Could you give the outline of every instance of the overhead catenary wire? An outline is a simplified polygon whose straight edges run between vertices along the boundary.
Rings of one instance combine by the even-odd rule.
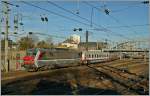
[[[88,19],[76,14],[69,10],[62,7],[58,5],[53,2],[49,1],[46,1],[49,3],[63,10],[76,16],[90,23],[92,22]],[[97,24],[93,23],[95,26],[102,27],[103,28],[102,26]],[[104,29],[105,29],[106,28],[104,28]]]
[[[142,5],[141,1],[140,3],[139,3],[132,5],[128,5],[127,7],[120,9],[116,10],[112,10],[110,11],[114,13],[121,12],[128,9],[132,7],[133,8],[134,7],[138,7]]]
[[[71,11],[64,8],[50,1],[46,1],[49,3],[57,7],[58,8],[62,9],[63,10],[76,16],[80,18],[85,20],[85,21],[89,22],[92,27],[92,25],[93,24],[94,25],[98,27],[101,27],[102,28],[101,31],[105,31],[109,32],[107,31],[111,32],[113,31],[111,31],[106,28],[104,28],[104,27],[93,22],[89,20],[88,19],[76,14]],[[123,37],[124,37],[124,36],[120,34],[112,33],[117,35]],[[91,22],[93,23],[91,25]],[[126,37],[125,36],[125,38],[126,38]]]
[[[55,12],[49,10],[38,6],[24,1],[20,1],[23,3],[37,8],[48,12],[55,15],[68,19],[82,24],[85,25],[90,26],[90,25],[75,19],[65,16]]]
[[[46,1],[49,3],[63,10],[76,16],[88,22],[89,23],[90,23],[92,22],[88,19],[76,14],[71,11],[64,8],[50,1]],[[92,24],[98,27],[100,27],[104,30],[108,30],[106,28],[102,27],[102,26],[97,24],[93,22],[92,23]]]
[[[126,28],[130,28],[128,29],[133,30],[131,31],[137,34],[137,32],[136,31],[131,29],[131,27],[121,23],[120,21],[113,16],[109,14],[108,16],[112,19],[119,24],[126,26]],[[85,1],[82,1],[89,6],[90,6],[98,10],[99,11],[100,11],[102,10],[97,7]]]
[[[62,15],[55,12],[53,12],[44,8],[42,8],[38,6],[28,3],[24,1],[20,1],[23,2],[25,4],[35,7],[48,12],[58,16],[60,16],[66,19],[73,20],[71,21],[77,22],[83,24],[87,26],[92,26],[90,25],[89,25],[83,22],[81,22],[75,19],[67,17],[67,16]],[[105,28],[102,29],[98,31],[107,32],[111,32],[111,34],[115,36],[117,36],[128,39],[128,37],[126,37],[120,34],[114,33],[112,33],[113,32]],[[100,26],[99,25],[99,27],[100,27]]]
[[[23,2],[23,3],[40,9],[51,13],[58,16],[60,16],[66,19],[68,19],[88,26],[91,26],[85,23],[81,22],[75,19],[72,19],[72,18],[62,15],[52,11],[48,10],[44,8],[42,8],[36,5],[33,5],[33,4],[24,1],[20,1]],[[120,34],[117,34],[117,36],[123,37],[123,38],[127,38],[128,39],[128,38],[123,36],[123,35]],[[103,30],[105,32],[105,31],[108,31],[106,28],[103,28]],[[80,16],[80,18],[82,18],[83,19],[83,17]],[[114,33],[113,35],[116,34]],[[86,20],[88,20],[87,18]],[[73,13],[74,14],[74,13]],[[76,14],[75,15],[76,15]],[[78,16],[78,15],[77,15]],[[84,19],[85,19],[85,18]]]
[[[125,2],[127,1],[122,1],[123,3],[122,4],[118,3],[114,3],[119,5],[111,5],[113,4],[110,5],[110,4],[106,6],[125,6],[124,8],[113,10],[110,11],[114,13],[121,12],[130,8],[136,7],[140,7],[139,6],[143,5],[143,3],[139,1],[140,2],[135,1],[137,2],[132,2],[131,4],[131,2],[127,4]],[[102,8],[105,6],[98,6]],[[88,3],[86,2],[82,1],[85,3]],[[116,0],[116,2],[117,2],[117,1]],[[105,4],[104,3],[104,5],[105,5]],[[149,5],[149,4],[148,3],[148,5]],[[96,6],[95,5],[95,7],[96,7]]]
[[[129,28],[130,30],[136,34],[137,34],[137,31],[134,30],[129,26],[122,23],[117,19],[113,16],[111,15],[108,16],[113,19],[113,20],[119,24],[126,26],[126,28]]]
[[[90,25],[77,20],[66,16],[60,14],[49,10],[38,6],[25,1],[20,1],[23,3],[30,6],[43,10],[55,15],[59,16],[63,18],[68,19],[75,22],[88,26],[90,26]],[[100,31],[104,32],[108,33],[106,32],[111,32],[112,35],[121,37],[126,39],[130,39],[131,41],[131,39],[127,37],[122,35],[122,34],[115,33],[105,28],[102,28],[104,29]],[[95,28],[96,28],[96,27],[95,26]]]
[[[129,27],[139,27],[146,26],[150,26],[150,24],[139,24],[137,25],[129,25]],[[107,26],[107,28],[123,28],[128,26]]]

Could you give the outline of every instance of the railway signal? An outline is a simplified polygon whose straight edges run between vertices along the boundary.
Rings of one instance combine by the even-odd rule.
[[[31,35],[34,33],[32,32],[27,33],[30,35]]]
[[[79,29],[75,28],[74,27],[73,31],[78,31],[76,30],[81,31],[82,31],[82,28],[77,28]]]
[[[145,4],[149,4],[149,1],[144,1],[141,3]]]
[[[46,17],[44,17],[40,15],[41,17],[41,21],[44,22],[44,21],[48,22],[48,17],[44,16]]]
[[[48,18],[46,17],[45,16],[45,21],[48,22]]]

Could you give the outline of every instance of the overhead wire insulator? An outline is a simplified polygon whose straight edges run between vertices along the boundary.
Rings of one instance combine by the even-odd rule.
[[[13,27],[17,29],[18,27],[19,26],[15,26]]]
[[[14,34],[19,34],[16,32],[14,32]]]
[[[76,10],[76,14],[79,14],[79,10]]]
[[[103,2],[103,8],[106,15],[109,15],[110,11],[108,8],[105,7],[107,7],[104,1]]]
[[[4,20],[3,16],[1,19],[1,22],[5,21]]]
[[[21,26],[24,25],[22,22],[19,23]]]
[[[109,9],[105,9],[104,12],[105,10],[106,15],[109,15],[110,12]]]
[[[16,5],[16,7],[19,7],[19,5]]]
[[[14,20],[14,23],[17,23],[17,20]]]
[[[1,34],[5,34],[5,32],[1,32]]]

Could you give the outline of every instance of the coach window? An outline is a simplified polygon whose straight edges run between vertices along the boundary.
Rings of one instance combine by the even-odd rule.
[[[92,53],[92,59],[94,57]]]

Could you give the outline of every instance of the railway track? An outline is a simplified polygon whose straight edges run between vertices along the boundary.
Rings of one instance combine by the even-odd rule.
[[[112,63],[113,62],[107,63],[107,65],[114,67],[121,67],[128,66],[130,64],[131,65],[144,63],[144,62],[140,60],[135,60],[137,61],[133,60],[124,61],[126,60],[119,60],[121,61],[117,61]],[[102,64],[105,65],[106,65],[106,64]]]
[[[147,78],[142,77],[135,74],[131,73],[127,71],[123,71],[115,67],[110,66],[106,65],[99,65],[95,66],[89,65],[88,67],[100,72],[104,74],[103,77],[108,77],[112,79],[110,80],[117,82],[127,88],[128,91],[130,91],[134,92],[138,94],[147,94],[148,92],[148,82]],[[147,84],[143,84],[144,81]],[[126,89],[121,90],[124,91],[126,91]]]
[[[134,60],[131,61],[131,60],[125,62],[123,61],[122,63],[121,61],[119,65],[118,62],[106,64],[101,64],[101,65],[113,68],[119,71],[124,71],[125,68],[126,70],[125,71],[129,74],[137,76],[140,78],[144,78],[148,80],[149,80],[148,76],[144,77],[146,76],[143,76],[142,72],[143,73],[146,71],[142,69],[144,68],[141,68],[141,66],[147,66],[148,62],[146,62],[140,59],[136,59],[136,61]],[[137,70],[137,68],[140,68],[140,70]],[[135,72],[132,70],[135,69]]]

